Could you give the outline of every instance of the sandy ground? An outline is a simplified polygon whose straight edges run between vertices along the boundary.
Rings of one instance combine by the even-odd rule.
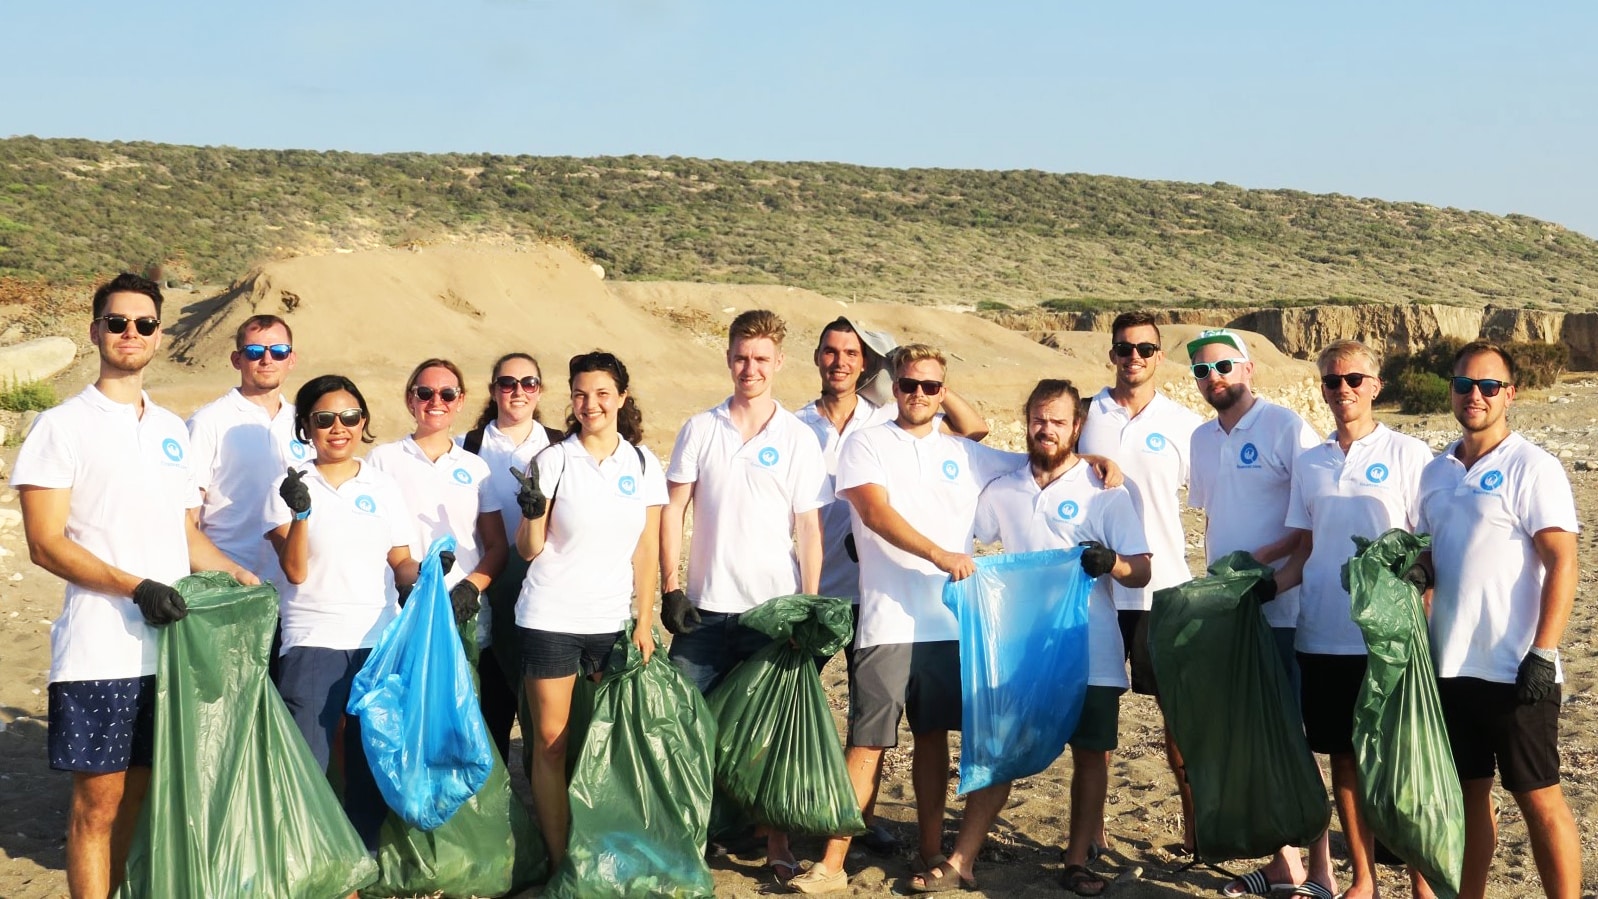
[[[778,392],[791,409],[809,396],[815,383],[807,352],[822,322],[847,311],[909,338],[933,340],[955,352],[950,379],[991,417],[997,442],[1013,443],[1021,434],[1012,411],[1036,376],[1068,376],[1091,390],[1109,381],[1103,355],[1108,335],[1082,335],[1080,343],[1059,352],[954,311],[844,305],[801,290],[683,285],[608,285],[553,252],[485,266],[481,257],[454,258],[397,252],[365,262],[370,271],[307,274],[288,265],[270,274],[277,288],[245,283],[232,297],[182,299],[186,329],[150,374],[156,399],[185,414],[234,383],[224,359],[232,327],[252,310],[274,311],[287,287],[303,299],[291,316],[302,358],[296,380],[331,369],[355,373],[368,390],[384,440],[403,433],[399,396],[405,371],[436,347],[416,334],[436,335],[472,378],[505,348],[534,345],[558,380],[558,360],[599,343],[632,362],[652,448],[667,453],[674,430],[688,413],[716,403],[727,389],[718,336],[735,310],[770,305],[790,319],[790,361]],[[47,769],[44,748],[49,627],[61,604],[61,584],[28,562],[14,493],[0,488],[0,810],[0,898],[25,899],[66,896],[63,849],[69,777]],[[1593,520],[1598,501],[1598,394],[1598,381],[1574,378],[1551,391],[1524,394],[1511,412],[1515,427],[1565,458],[1586,529],[1581,538],[1581,592],[1562,648],[1567,680],[1562,728],[1565,785],[1588,859],[1598,859],[1598,708],[1593,689],[1598,667],[1592,652],[1598,616],[1586,602],[1595,579]],[[1128,695],[1122,706],[1121,746],[1112,763],[1108,816],[1113,852],[1097,866],[1113,883],[1106,895],[1135,899],[1212,894],[1228,878],[1204,867],[1178,871],[1179,809],[1163,756],[1158,711],[1150,698]],[[1071,770],[1064,758],[1043,773],[1019,782],[976,869],[982,892],[998,896],[1057,896]],[[1500,846],[1489,893],[1495,899],[1540,895],[1521,817],[1507,796],[1500,795]],[[891,752],[877,814],[903,838],[913,842],[914,814],[907,752]],[[850,896],[903,893],[911,857],[883,858],[858,850],[850,859]],[[717,894],[745,897],[770,891],[761,857],[716,859]],[[1306,366],[1261,347],[1265,387],[1302,401]],[[1455,433],[1451,417],[1382,415],[1387,423],[1440,445]],[[87,356],[58,381],[58,393],[72,393],[91,378],[93,359]],[[844,694],[841,658],[823,674],[841,716]],[[1169,375],[1179,398],[1197,401],[1176,360]],[[1404,895],[1401,871],[1383,870],[1386,895]],[[795,840],[800,857],[816,857],[819,840]],[[953,798],[946,830],[951,841],[963,803]],[[1598,874],[1587,874],[1584,895],[1598,894]],[[400,276],[377,278],[374,272],[410,265]],[[364,307],[365,321],[351,315],[345,304]],[[1241,860],[1227,866],[1236,873],[1253,866]],[[523,296],[527,281],[544,287]],[[17,449],[4,450],[7,471]],[[1346,857],[1334,833],[1334,856]],[[312,269],[325,263],[290,261]]]

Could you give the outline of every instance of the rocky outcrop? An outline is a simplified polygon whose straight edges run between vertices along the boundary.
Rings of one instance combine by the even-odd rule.
[[[6,386],[44,380],[52,377],[72,364],[76,356],[76,347],[73,341],[66,337],[55,336],[31,340],[11,346],[0,348],[0,386]]]
[[[1110,332],[1114,319],[1124,310],[1069,312],[1057,312],[1038,309],[992,313],[983,315],[999,325],[1012,330],[1031,332],[1086,331]],[[1178,324],[1217,327],[1227,326],[1236,316],[1238,310],[1152,309],[1152,313],[1158,324]]]
[[[1419,350],[1439,337],[1452,337],[1464,340],[1473,340],[1482,332],[1483,312],[1466,308],[1437,305],[1373,305],[1354,306],[1313,306],[1261,310],[1246,314],[1231,321],[1228,326],[1260,333],[1285,353],[1298,358],[1312,358],[1324,346],[1338,339],[1356,339],[1380,348],[1387,354],[1409,353]]]
[[[1570,354],[1569,369],[1574,370],[1592,371],[1598,369],[1598,312],[1564,313],[1559,332],[1559,341],[1568,347]]]
[[[1480,334],[1481,338],[1498,342],[1554,342],[1559,341],[1566,313],[1540,310],[1508,308],[1488,306],[1484,311]]]

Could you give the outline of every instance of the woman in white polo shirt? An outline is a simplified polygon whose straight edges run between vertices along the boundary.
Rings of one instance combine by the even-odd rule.
[[[420,558],[433,541],[448,534],[456,540],[455,561],[444,577],[457,623],[464,628],[477,614],[475,642],[480,651],[490,643],[490,612],[481,607],[481,594],[500,572],[507,554],[507,539],[497,500],[489,493],[489,469],[484,460],[454,443],[450,432],[464,404],[465,390],[460,369],[448,360],[433,358],[418,364],[406,382],[404,397],[416,427],[410,436],[375,447],[368,455],[369,463],[395,478],[414,517],[411,544],[412,554]],[[499,719],[492,726],[504,729],[507,748],[509,721]]]
[[[597,351],[573,357],[568,370],[573,412],[568,418],[566,438],[535,456],[517,501],[523,518],[516,534],[516,549],[530,564],[516,608],[526,692],[534,718],[529,737],[535,812],[554,864],[565,855],[570,817],[565,776],[566,736],[575,677],[602,672],[614,643],[630,618],[636,618],[633,638],[647,662],[653,652],[652,605],[657,586],[660,511],[667,501],[666,483],[659,460],[642,445],[642,414],[630,393],[626,367],[612,354]]]
[[[505,535],[513,537],[522,519],[516,499],[519,485],[514,472],[524,472],[536,452],[566,437],[563,431],[543,425],[538,411],[543,392],[541,368],[533,355],[514,351],[497,359],[487,386],[489,395],[474,427],[455,441],[464,449],[481,457],[488,467],[487,489],[499,506]],[[516,689],[522,677],[514,610],[529,563],[516,552],[507,552],[504,565],[483,597],[491,622],[490,645],[483,651],[478,666],[482,710],[490,732],[503,757],[509,762],[509,735],[517,710]]]
[[[333,739],[343,727],[345,810],[369,850],[376,850],[379,828],[388,810],[365,761],[359,718],[344,715],[352,680],[396,612],[385,585],[390,571],[397,584],[413,585],[419,568],[410,551],[412,520],[395,480],[354,456],[358,444],[372,441],[367,403],[349,378],[325,374],[306,383],[295,397],[296,438],[313,446],[315,461],[300,464],[279,479],[266,504],[267,535],[287,582],[279,599],[282,641],[277,687],[319,764],[326,768]]]

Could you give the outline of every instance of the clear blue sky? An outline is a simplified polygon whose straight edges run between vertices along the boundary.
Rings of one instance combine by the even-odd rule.
[[[574,155],[662,154],[737,159],[832,160],[874,165],[1036,169],[1331,192],[1537,216],[1598,236],[1598,4],[1587,2],[1115,2],[796,2],[681,0],[404,0],[128,3],[18,0],[0,5],[0,134],[367,151],[419,150]]]

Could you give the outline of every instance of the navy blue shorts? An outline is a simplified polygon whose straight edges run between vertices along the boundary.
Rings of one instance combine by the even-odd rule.
[[[150,675],[134,678],[54,682],[48,686],[48,751],[51,769],[93,773],[125,772],[129,767],[151,767],[153,760],[156,677]]]
[[[674,636],[669,647],[670,659],[683,675],[702,694],[709,694],[734,667],[773,642],[771,637],[739,623],[739,613],[700,611],[701,623],[693,632]]]
[[[573,634],[518,627],[523,678],[554,679],[572,676],[587,676],[604,671],[612,650],[621,632],[598,634]]]

